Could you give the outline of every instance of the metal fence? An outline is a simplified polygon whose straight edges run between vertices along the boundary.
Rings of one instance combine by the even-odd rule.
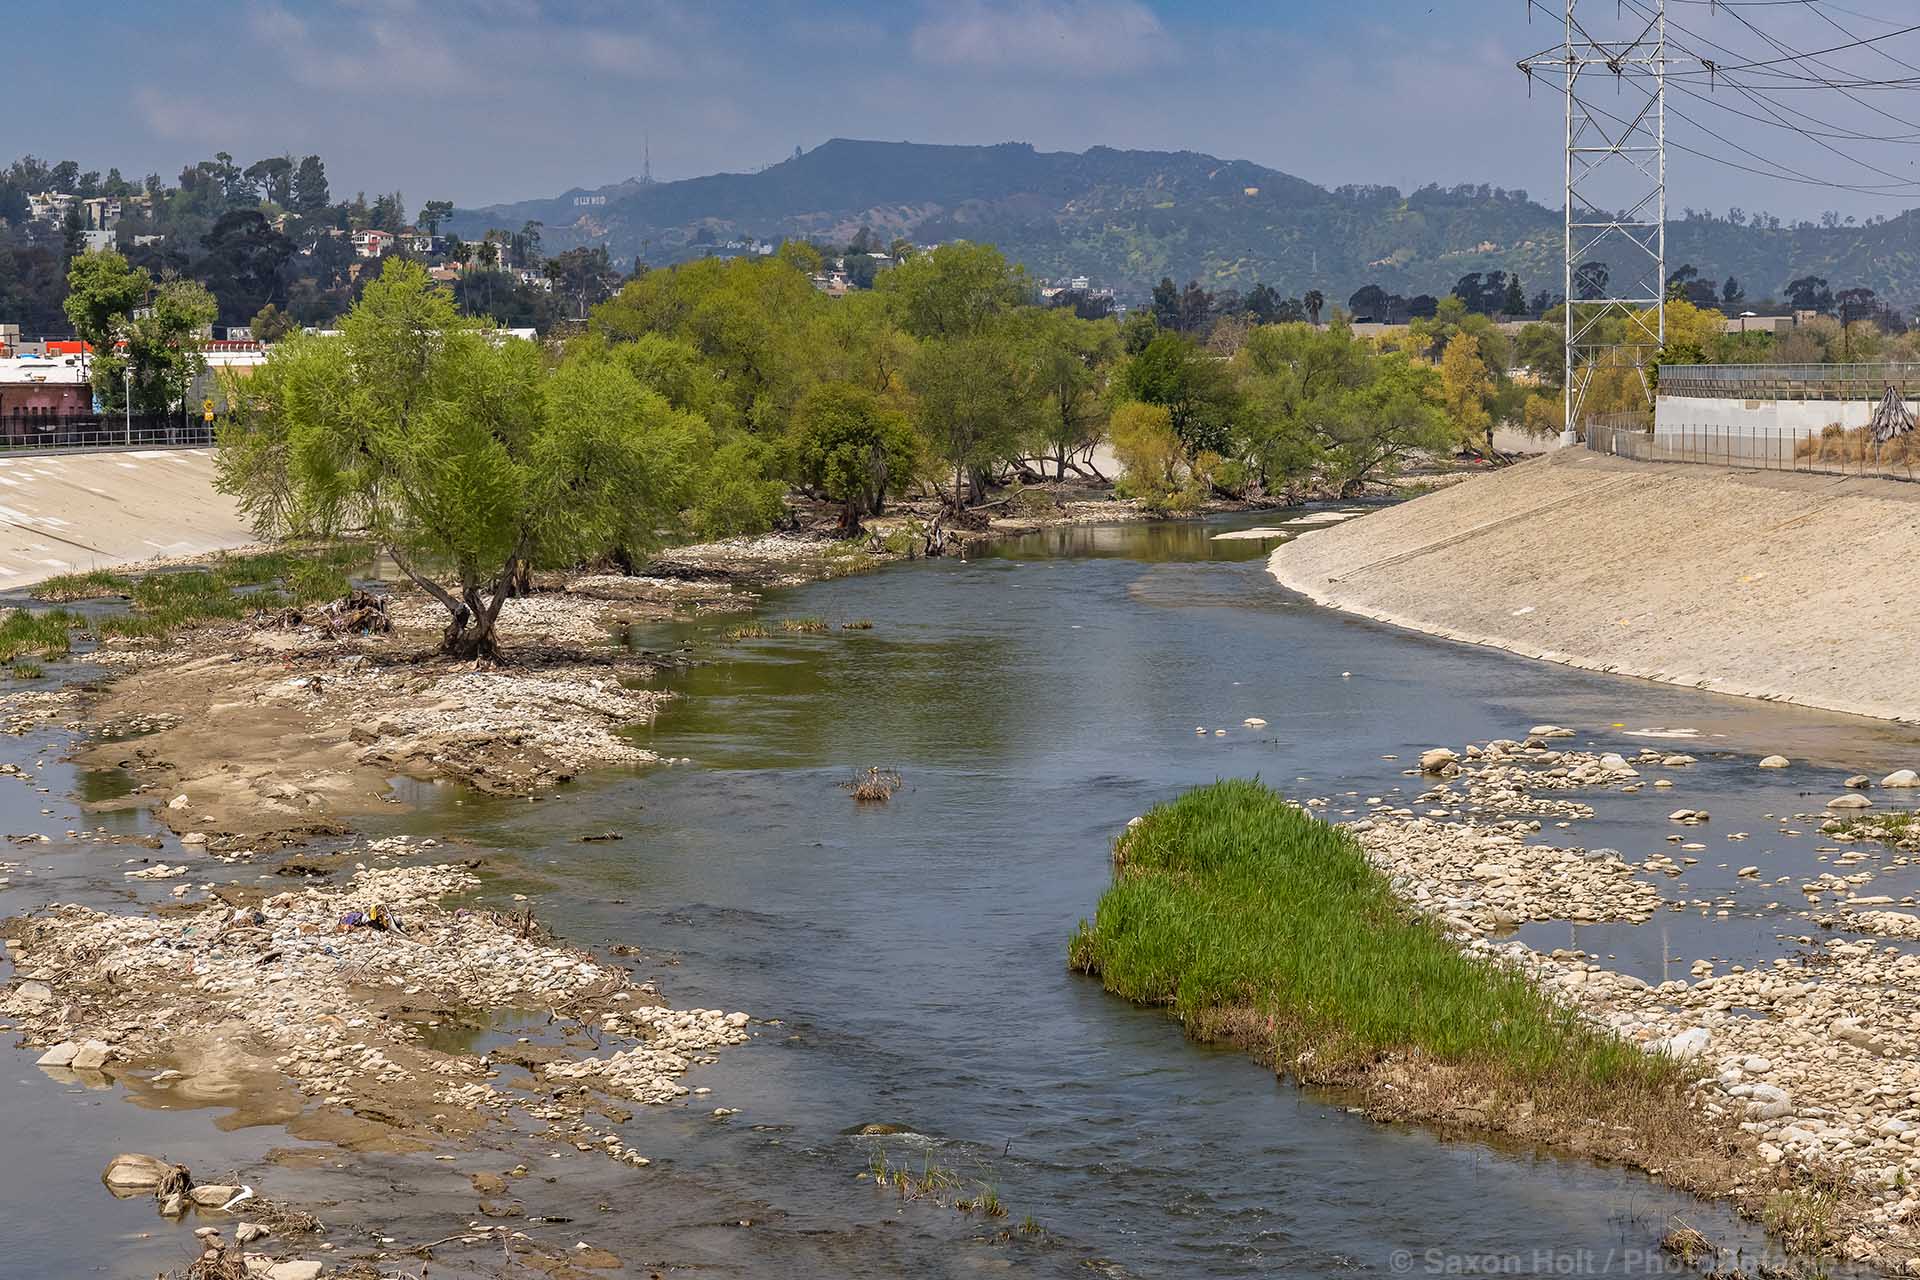
[[[19,415],[0,416],[0,454],[138,448],[182,448],[211,446],[214,442],[214,426],[197,415],[189,417],[177,413],[161,415],[97,415],[62,417]]]
[[[1880,400],[1889,387],[1898,388],[1906,399],[1920,398],[1920,363],[1901,362],[1831,364],[1768,364],[1666,365],[1659,368],[1659,395],[1764,400]]]
[[[1639,427],[1607,425],[1590,419],[1584,430],[1588,450],[1643,461],[1689,463],[1738,468],[1805,472],[1819,474],[1874,476],[1908,480],[1920,478],[1920,434],[1898,437],[1881,445],[1873,442],[1864,428],[1811,434],[1776,428],[1731,428],[1713,424],[1679,425],[1656,434]]]

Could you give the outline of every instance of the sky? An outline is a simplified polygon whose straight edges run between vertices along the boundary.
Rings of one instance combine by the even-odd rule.
[[[7,17],[9,142],[0,152],[173,177],[183,164],[226,150],[243,164],[265,155],[321,153],[336,195],[401,190],[410,209],[437,197],[465,206],[550,195],[639,175],[648,143],[656,179],[755,169],[836,136],[952,143],[1030,142],[1047,151],[1096,146],[1194,150],[1254,161],[1322,184],[1471,182],[1523,189],[1557,208],[1562,160],[1561,98],[1550,84],[1529,85],[1513,64],[1559,37],[1559,24],[1514,0],[759,0],[99,0],[89,5],[20,5]],[[1893,197],[1780,181],[1676,154],[1670,166],[1670,207],[1766,209],[1794,219],[1830,208],[1864,214],[1920,204],[1920,185]],[[1674,120],[1674,137],[1758,168],[1739,148],[1875,186],[1914,174],[1914,141],[1863,165],[1780,129],[1719,113],[1719,95],[1684,107],[1728,137],[1725,146]],[[1912,0],[1855,0],[1835,18],[1784,5],[1752,10],[1806,50],[1842,42],[1835,21],[1865,32]],[[1844,109],[1890,133],[1894,116],[1920,118],[1912,90]],[[1729,28],[1725,8],[1672,0],[1675,15],[1704,41]],[[1888,74],[1895,58],[1870,47],[1847,55]],[[1920,63],[1920,35],[1886,48]],[[1581,0],[1612,15],[1614,0]]]

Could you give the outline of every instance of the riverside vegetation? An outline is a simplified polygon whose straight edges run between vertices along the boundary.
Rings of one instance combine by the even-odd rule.
[[[1462,952],[1432,920],[1409,910],[1350,833],[1310,815],[1257,782],[1231,779],[1198,789],[1146,814],[1115,843],[1113,884],[1070,942],[1073,967],[1101,978],[1109,990],[1141,1003],[1165,1005],[1196,1038],[1231,1040],[1310,1083],[1364,1085],[1382,1062],[1409,1058],[1437,1063],[1455,1078],[1456,1103],[1499,1109],[1527,1103],[1610,1122],[1640,1121],[1677,1101],[1682,1074],[1670,1060],[1649,1056],[1582,1023],[1516,972]]]

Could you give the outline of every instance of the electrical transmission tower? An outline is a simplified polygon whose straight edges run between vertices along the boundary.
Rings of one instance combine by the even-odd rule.
[[[1564,42],[1518,64],[1530,80],[1535,73],[1562,77],[1565,103],[1564,286],[1565,427],[1575,431],[1597,381],[1631,376],[1652,403],[1649,369],[1665,339],[1666,76],[1667,70],[1666,0],[1645,0],[1631,7],[1611,0],[1565,0]],[[1546,7],[1540,0],[1528,0],[1529,10]]]

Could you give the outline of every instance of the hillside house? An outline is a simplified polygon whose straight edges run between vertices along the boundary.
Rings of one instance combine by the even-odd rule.
[[[393,249],[396,239],[393,233],[378,229],[367,229],[353,232],[352,243],[355,254],[359,257],[369,259],[378,259],[383,257]]]

